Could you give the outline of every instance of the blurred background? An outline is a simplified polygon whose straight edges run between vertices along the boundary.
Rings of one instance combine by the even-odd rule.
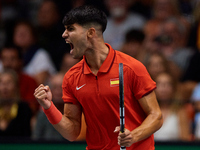
[[[65,14],[73,8],[86,4],[93,5],[104,11],[108,17],[108,21],[107,28],[104,33],[105,42],[110,44],[116,50],[121,51],[129,55],[142,62],[146,67],[151,77],[157,84],[156,94],[164,119],[164,123],[161,129],[154,134],[157,148],[168,145],[173,146],[175,141],[179,146],[186,144],[182,149],[189,147],[194,149],[200,146],[200,127],[200,0],[1,0],[0,3],[0,148],[8,149],[10,148],[8,143],[23,142],[51,142],[72,144],[62,138],[60,134],[56,132],[45,116],[33,95],[35,89],[40,83],[47,84],[51,87],[53,95],[53,100],[58,109],[63,113],[63,106],[61,85],[64,74],[75,64],[81,60],[74,60],[69,53],[71,47],[66,44],[61,35],[64,31],[62,20]],[[85,147],[86,125],[82,114],[82,131],[76,142],[81,146]]]

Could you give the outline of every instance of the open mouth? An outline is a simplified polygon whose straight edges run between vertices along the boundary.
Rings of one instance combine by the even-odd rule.
[[[70,53],[72,54],[74,47],[74,46],[71,42],[67,41],[65,42],[70,45],[71,48]]]
[[[71,51],[74,47],[72,43],[68,41],[65,42],[70,45],[71,49]]]
[[[69,43],[72,51],[73,47],[74,48],[73,44],[71,43]]]

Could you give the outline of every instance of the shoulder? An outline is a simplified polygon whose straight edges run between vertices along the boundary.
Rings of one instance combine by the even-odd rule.
[[[137,70],[144,70],[142,69],[146,70],[146,68],[141,62],[134,58],[122,52],[118,51],[116,51],[116,63],[123,63],[124,65],[124,67],[128,68],[133,71],[135,72]]]

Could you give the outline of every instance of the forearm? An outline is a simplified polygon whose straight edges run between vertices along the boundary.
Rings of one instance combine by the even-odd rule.
[[[81,105],[76,105],[69,103],[65,103],[64,106],[64,115],[56,108],[52,101],[52,94],[48,86],[44,86],[42,83],[35,91],[34,95],[42,107],[44,112],[47,117],[49,121],[54,127],[62,136],[70,141],[71,141],[75,140],[78,136],[80,132],[81,124],[81,119],[82,109]]]
[[[53,103],[52,101],[51,104],[50,108],[46,109],[43,109],[49,121],[58,132],[65,138],[70,141],[75,141],[78,136],[80,132],[81,124],[81,112],[82,114],[80,107],[77,106],[72,104],[65,105],[65,108],[64,115],[57,109]],[[73,114],[72,112],[73,110]]]
[[[76,140],[80,133],[80,127],[81,129],[80,122],[77,121],[73,119],[68,118],[67,116],[63,115],[61,121],[57,124],[53,124],[53,127],[66,139],[70,141],[72,141]]]
[[[131,132],[133,139],[133,141],[134,143],[142,140],[147,138],[153,134],[155,132],[161,127],[163,122],[162,118],[162,114],[160,113],[156,113],[158,114],[149,114],[140,126],[133,130]]]
[[[157,102],[155,92],[153,91],[139,100],[139,102],[144,111],[147,115],[147,116],[140,126],[133,130],[131,133],[133,137],[133,141],[136,142],[140,141],[148,137],[154,133],[156,131],[162,126],[163,120],[161,111]]]

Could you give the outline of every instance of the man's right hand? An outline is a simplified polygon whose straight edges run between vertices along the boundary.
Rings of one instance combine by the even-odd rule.
[[[34,95],[37,100],[41,106],[45,109],[46,109],[50,108],[51,104],[52,96],[51,90],[50,90],[49,86],[45,86],[42,84],[38,86],[39,87],[35,89],[35,91]]]

